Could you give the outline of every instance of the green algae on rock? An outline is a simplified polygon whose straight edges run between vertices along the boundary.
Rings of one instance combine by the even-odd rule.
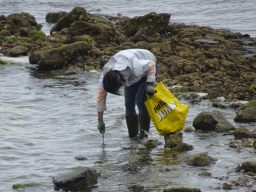
[[[42,185],[39,183],[29,183],[27,184],[14,184],[13,187],[15,189],[24,188],[28,187],[32,187]]]

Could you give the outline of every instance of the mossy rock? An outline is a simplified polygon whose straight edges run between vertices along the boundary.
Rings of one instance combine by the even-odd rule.
[[[256,120],[256,100],[252,100],[250,101],[242,107],[242,110],[236,113],[236,118],[235,116],[234,121],[239,122],[255,122]]]
[[[190,155],[186,161],[187,164],[193,166],[197,166],[201,167],[208,166],[215,163],[218,160],[208,155],[206,154],[208,153],[197,153],[199,154],[194,154]]]
[[[129,37],[134,36],[138,31],[139,30],[143,28],[146,32],[147,35],[151,36],[156,33],[158,33],[162,34],[167,31],[168,24],[171,16],[170,14],[164,14],[166,13],[161,14],[157,14],[152,12],[152,13],[146,15],[141,17],[135,17],[131,19],[130,20],[122,29],[124,34]]]
[[[169,148],[178,147],[176,146],[182,143],[182,134],[179,130],[178,132],[175,132],[164,136],[165,143],[164,147],[167,148]]]
[[[85,9],[80,7],[75,7],[70,13],[66,14],[58,20],[58,21],[52,28],[50,32],[51,36],[52,35],[54,31],[60,31],[65,28],[69,28],[71,24],[75,22],[76,21],[86,21],[88,20],[88,16],[86,11]]]
[[[251,172],[256,173],[256,162],[251,162],[250,161],[242,163],[242,165],[239,165],[236,167],[236,171],[239,171],[244,170],[246,172]]]
[[[253,133],[246,128],[244,127],[239,127],[234,131],[233,135],[234,133],[235,138],[239,139],[248,138],[254,138],[254,137]]]

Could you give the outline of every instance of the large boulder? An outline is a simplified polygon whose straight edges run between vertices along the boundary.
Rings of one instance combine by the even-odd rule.
[[[215,130],[219,132],[224,132],[237,129],[230,123],[229,123],[223,114],[219,111],[214,111],[210,112],[202,112],[194,118],[193,125],[195,129],[202,130],[206,130],[210,131],[211,130]]]
[[[87,13],[85,9],[80,7],[76,7],[69,13],[64,16],[60,19],[58,21],[52,28],[50,32],[51,36],[52,35],[54,31],[60,31],[65,28],[69,28],[71,24],[75,22],[76,21],[87,21],[88,19],[88,17]]]
[[[35,17],[31,15],[28,13],[22,13],[18,14],[17,13],[9,15],[4,23],[7,30],[13,35],[18,35],[19,29],[23,27],[24,28],[29,28],[32,30],[41,30],[42,26],[43,25],[37,24]]]
[[[70,34],[72,38],[73,37],[77,36],[84,35],[84,34],[92,36],[94,39],[96,41],[100,43],[113,42],[116,33],[114,28],[109,25],[102,23],[98,23],[94,24],[83,21],[75,21],[70,27],[68,31],[68,34]]]
[[[30,65],[31,64],[38,64],[40,69],[47,70],[55,69],[64,67],[66,64],[70,64],[71,63],[81,56],[85,56],[89,54],[89,52],[92,48],[92,47],[88,42],[84,41],[81,41],[61,47],[48,50],[38,51],[34,52],[29,58]]]
[[[153,12],[144,16],[136,17],[132,18],[122,29],[124,34],[129,37],[133,36],[138,32],[142,33],[141,32],[143,28],[144,29],[143,33],[145,33],[149,36],[151,36],[155,33],[159,33],[162,34],[167,31],[167,28],[170,20],[171,14],[164,13],[160,14],[157,14]]]
[[[66,16],[68,13],[66,12],[61,11],[61,12],[52,13],[48,13],[46,16],[46,22],[51,23],[57,23],[58,20],[62,17]]]
[[[256,100],[252,100],[248,102],[248,103],[244,105],[240,111],[236,113],[236,118],[235,116],[234,121],[239,122],[255,122],[256,120]]]
[[[58,176],[53,178],[53,182],[56,190],[62,189],[65,191],[77,191],[89,189],[95,184],[97,183],[98,175],[97,171],[93,169],[79,167],[77,169],[70,173],[61,175]]]

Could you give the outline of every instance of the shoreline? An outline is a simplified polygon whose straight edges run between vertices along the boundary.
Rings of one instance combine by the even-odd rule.
[[[124,49],[137,48],[148,49],[156,55],[159,65],[159,70],[158,81],[162,81],[167,87],[176,86],[171,92],[209,92],[208,99],[215,99],[219,97],[223,97],[228,101],[251,100],[256,98],[254,88],[256,84],[256,39],[249,36],[249,35],[222,30],[213,29],[209,27],[193,25],[186,25],[182,23],[169,23],[171,14],[161,14],[151,13],[147,15],[132,18],[119,16],[115,17],[103,15],[95,15],[88,13],[82,8],[75,8],[69,13],[62,12],[49,14],[49,18],[55,19],[55,24],[51,30],[51,35],[47,36],[41,31],[42,26],[36,23],[35,18],[28,14],[12,14],[7,17],[1,16],[1,22],[8,26],[15,17],[22,17],[31,24],[28,28],[16,24],[17,30],[10,26],[0,31],[1,48],[0,52],[5,55],[14,57],[24,55],[29,56],[30,63],[38,65],[40,70],[53,70],[62,69],[66,75],[85,70],[95,69],[100,70],[110,57],[119,51]],[[56,60],[57,55],[62,55],[66,55],[67,58]],[[71,14],[76,15],[74,20],[70,19]],[[77,53],[76,55],[68,53],[70,51]],[[51,59],[48,57],[54,53]]]

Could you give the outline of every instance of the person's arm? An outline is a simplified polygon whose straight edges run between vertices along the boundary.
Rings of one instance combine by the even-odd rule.
[[[149,64],[149,69],[147,73],[147,82],[155,83],[156,81],[156,64],[152,59]]]
[[[105,133],[105,124],[103,120],[103,113],[105,109],[106,111],[106,99],[107,93],[104,89],[99,86],[98,88],[97,99],[97,105],[98,121],[98,128],[100,133]]]
[[[105,112],[101,111],[98,111],[98,119],[102,119],[103,117],[103,113]]]
[[[147,95],[152,96],[156,91],[154,87],[155,86],[153,86],[156,81],[156,64],[155,62],[151,60],[149,64],[149,69],[147,73],[147,78],[146,93]]]

